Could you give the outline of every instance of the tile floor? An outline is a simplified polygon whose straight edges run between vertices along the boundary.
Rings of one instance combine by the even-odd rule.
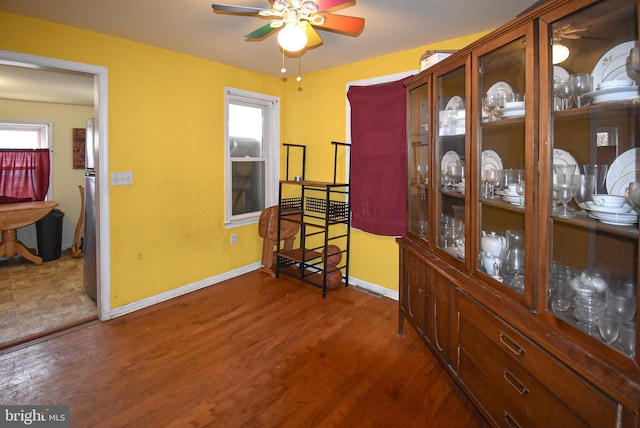
[[[37,266],[18,256],[8,260],[0,260],[0,345],[19,341],[26,338],[45,334],[47,332],[79,321],[97,317],[96,303],[88,297],[83,288],[83,258],[70,258],[69,251],[63,251],[60,259],[49,261]]]

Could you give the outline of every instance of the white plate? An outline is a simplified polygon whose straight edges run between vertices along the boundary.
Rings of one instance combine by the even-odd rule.
[[[598,213],[622,214],[626,214],[631,212],[632,208],[631,206],[625,203],[622,207],[613,208],[600,206],[595,204],[591,201],[585,201],[584,204],[586,209]]]
[[[592,72],[593,80],[593,87],[597,87],[603,81],[626,79],[634,80],[638,80],[638,74],[632,71],[626,66],[631,49],[637,45],[637,41],[626,41],[612,48],[603,55],[596,64]]]
[[[553,69],[553,75],[554,79],[560,79],[562,80],[569,79],[570,75],[570,74],[567,70],[560,66],[554,66]]]
[[[524,198],[524,194],[522,197],[518,196],[503,196],[503,200],[510,203],[510,204],[518,206],[524,206],[525,196]]]
[[[499,170],[503,169],[503,164],[501,159],[499,155],[495,151],[491,150],[484,150],[481,155],[481,171],[488,169],[494,169]]]
[[[621,88],[625,87],[636,86],[635,82],[631,80],[610,80],[608,81],[604,81],[599,84],[597,89],[599,90],[615,88]]]
[[[598,219],[604,223],[618,225],[630,225],[638,222],[638,218],[637,214],[615,214],[599,213],[593,212],[588,216]]]
[[[464,110],[465,106],[464,101],[461,96],[455,96],[450,99],[446,105],[445,110]]]
[[[627,100],[637,98],[639,94],[637,86],[626,86],[624,87],[615,87],[589,92],[583,95],[585,97],[591,98],[593,104],[607,102]]]
[[[448,165],[453,164],[461,165],[461,160],[458,154],[454,151],[449,151],[444,154],[444,155],[441,162],[441,170],[444,174]]]
[[[609,194],[624,196],[630,182],[637,181],[636,177],[640,175],[640,151],[637,147],[626,151],[616,158],[608,169],[606,181],[606,187]]]
[[[553,149],[553,165],[569,165],[573,164],[577,165],[575,172],[575,175],[580,175],[580,166],[574,157],[568,152],[564,150],[560,149]]]
[[[513,93],[513,91],[510,85],[505,82],[500,81],[492,85],[487,92],[487,95],[509,95]]]
[[[504,111],[504,110],[499,112],[500,115],[504,118],[506,118],[521,117],[525,115],[525,110],[518,110]]]

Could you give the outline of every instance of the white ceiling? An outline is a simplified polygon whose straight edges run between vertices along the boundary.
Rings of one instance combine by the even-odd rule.
[[[266,0],[82,0],[1,0],[0,10],[32,17],[102,33],[204,58],[274,76],[295,76],[298,71],[297,59],[287,59],[288,72],[283,75],[280,71],[282,64],[282,54],[273,35],[260,42],[246,42],[243,36],[268,22],[258,17],[212,13],[212,2],[250,7],[269,8],[271,4]],[[354,5],[334,12],[338,14],[363,17],[366,26],[360,36],[352,37],[325,31],[318,31],[325,42],[321,45],[304,53],[301,58],[301,70],[302,74],[426,45],[495,28],[509,21],[536,2],[531,0],[356,0]],[[0,97],[6,97],[7,85],[2,83],[12,68],[0,67]],[[24,91],[14,88],[10,97],[27,96]],[[53,77],[68,81],[69,75],[57,73]],[[41,90],[51,89],[53,82],[47,81]],[[81,80],[86,93],[87,76]],[[14,75],[11,86],[19,85]]]

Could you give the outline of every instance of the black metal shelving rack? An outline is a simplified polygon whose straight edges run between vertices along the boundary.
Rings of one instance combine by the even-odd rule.
[[[309,181],[304,178],[306,154],[306,147],[301,145],[285,144],[287,151],[286,179],[279,182],[278,237],[276,277],[281,273],[292,276],[322,289],[322,297],[326,298],[328,277],[331,277],[333,272],[339,271],[345,286],[349,284],[350,211],[349,194],[349,183],[336,183],[336,167],[339,147],[349,148],[347,143],[334,142],[334,182]],[[299,247],[292,250],[281,249],[280,233],[282,222],[294,222],[300,226]],[[293,180],[289,179],[289,147],[302,148],[302,176]],[[335,265],[328,260],[339,253],[340,262]],[[338,250],[329,246],[337,246]],[[327,257],[322,256],[327,252]]]

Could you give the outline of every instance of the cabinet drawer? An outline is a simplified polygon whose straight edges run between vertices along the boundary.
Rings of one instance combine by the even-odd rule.
[[[582,418],[595,426],[615,426],[617,415],[617,406],[615,402],[580,378],[568,368],[463,293],[459,292],[457,298],[459,346],[471,355],[484,368],[485,372],[504,383],[509,381],[517,383],[514,379],[527,383],[526,387],[531,391],[539,391],[538,386],[547,392],[536,392],[536,398],[544,401],[551,399],[551,407],[558,406],[561,402]],[[505,376],[505,369],[509,374]]]
[[[499,423],[506,423],[505,417],[517,422],[522,426],[536,426],[547,427],[551,426],[584,427],[590,426],[587,422],[558,399],[547,389],[483,335],[476,331],[474,335],[474,340],[467,343],[468,348],[460,344],[460,358],[459,377],[467,386],[492,385],[488,390],[486,386],[481,386],[477,394],[486,396],[479,398],[483,403],[487,402],[487,409]]]

